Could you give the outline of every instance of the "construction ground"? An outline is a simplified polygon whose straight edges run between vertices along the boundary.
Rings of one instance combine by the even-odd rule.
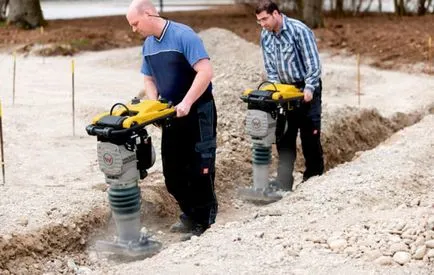
[[[215,73],[213,82],[218,114],[218,137],[216,191],[221,206],[216,224],[201,237],[181,243],[179,235],[168,230],[178,215],[178,208],[164,187],[160,157],[140,185],[142,193],[142,223],[155,239],[163,242],[163,251],[148,259],[132,260],[109,257],[94,250],[95,240],[111,238],[115,233],[107,198],[107,186],[98,166],[95,137],[88,136],[84,129],[94,115],[108,110],[115,102],[127,102],[142,91],[140,38],[131,32],[124,16],[50,21],[44,29],[21,31],[9,26],[0,26],[0,65],[2,114],[6,183],[0,186],[0,274],[331,274],[434,274],[434,64],[428,46],[429,37],[434,37],[434,16],[402,17],[379,15],[325,19],[326,27],[315,31],[318,41],[323,69],[323,111],[322,138],[327,173],[300,184],[303,160],[297,162],[295,191],[284,195],[283,200],[267,205],[257,205],[245,202],[238,197],[237,189],[251,184],[251,142],[244,130],[246,107],[239,97],[246,88],[255,88],[264,78],[261,53],[258,44],[260,27],[255,24],[254,15],[243,7],[227,7],[218,10],[168,13],[170,19],[188,24],[198,31],[211,58]],[[149,131],[159,152],[160,129],[150,126]],[[72,59],[74,63],[74,120],[72,116]],[[357,54],[362,62],[358,69]],[[14,55],[17,51],[14,71]]]

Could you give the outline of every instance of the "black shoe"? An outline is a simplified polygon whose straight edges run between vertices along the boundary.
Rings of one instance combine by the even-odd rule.
[[[308,175],[303,175],[302,183],[305,182],[312,177],[317,176],[319,176],[323,174],[321,173],[314,173],[316,174]]]
[[[186,241],[191,239],[191,237],[196,236],[198,237],[202,235],[210,226],[206,226],[199,224],[195,224],[189,233],[184,234],[181,238],[181,241]]]
[[[199,236],[203,234],[210,226],[200,225],[202,224],[198,224],[194,225],[191,231],[192,234],[196,236]]]
[[[175,233],[188,233],[192,231],[193,227],[193,223],[189,218],[189,217],[184,214],[181,214],[178,221],[171,226],[169,230],[170,232]]]

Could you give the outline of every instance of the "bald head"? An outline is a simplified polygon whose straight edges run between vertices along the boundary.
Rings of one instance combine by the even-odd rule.
[[[151,13],[152,14],[157,14],[157,11],[155,7],[150,0],[133,0],[130,5],[127,13],[127,17],[130,15],[135,14],[140,16],[144,14],[147,11]]]
[[[138,33],[145,37],[152,35],[160,35],[163,28],[165,24],[165,20],[159,17],[158,13],[155,7],[150,0],[133,0],[130,5],[127,12],[126,17],[133,31]]]

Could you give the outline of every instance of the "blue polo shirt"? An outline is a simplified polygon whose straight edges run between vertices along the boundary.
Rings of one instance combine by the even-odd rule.
[[[143,62],[141,72],[145,75],[153,77],[160,97],[170,101],[175,105],[182,101],[183,98],[190,88],[196,75],[196,71],[192,68],[198,61],[205,58],[210,59],[200,38],[191,28],[186,25],[167,20],[164,28],[161,37],[150,36],[144,41],[142,50],[143,58]],[[212,85],[211,82],[202,96],[207,97],[211,95]]]

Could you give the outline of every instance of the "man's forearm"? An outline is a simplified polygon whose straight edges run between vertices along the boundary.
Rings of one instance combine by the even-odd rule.
[[[312,94],[319,85],[319,77],[317,76],[313,77],[309,77],[305,79],[305,89],[311,90]]]
[[[307,74],[305,80],[305,89],[309,89],[312,93],[319,85],[319,81],[321,74],[321,70],[318,52],[317,52],[315,48],[315,51],[311,53],[310,58],[306,57],[306,61],[305,62],[307,69]]]
[[[155,85],[152,79],[145,79],[144,82],[144,87],[145,93],[148,99],[157,100],[158,98],[158,93]]]
[[[187,92],[183,99],[179,104],[175,106],[177,114],[177,117],[185,116],[189,114],[191,107],[197,100],[206,90],[211,81],[213,75],[213,71],[209,59],[202,59],[196,63],[193,67],[196,72],[196,75],[190,88]]]
[[[186,103],[190,105],[190,106],[194,104],[199,97],[204,93],[212,79],[212,72],[206,71],[198,71],[191,87],[185,96],[183,100]]]

